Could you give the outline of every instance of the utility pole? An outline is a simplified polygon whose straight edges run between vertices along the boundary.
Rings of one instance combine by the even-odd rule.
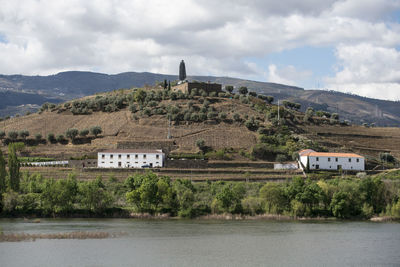
[[[171,120],[169,117],[168,126],[168,132],[167,139],[171,139],[171,128],[170,130],[171,126]]]

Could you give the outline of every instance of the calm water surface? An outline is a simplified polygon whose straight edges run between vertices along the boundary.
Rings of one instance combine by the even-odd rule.
[[[0,243],[0,266],[400,266],[400,223],[345,222],[286,222],[264,221],[222,221],[174,220],[154,221],[123,219],[42,219],[40,224],[27,223],[22,220],[9,220],[1,219],[0,228],[5,232],[45,233],[75,231],[125,232],[127,234],[118,238],[83,240],[42,240],[4,243]]]

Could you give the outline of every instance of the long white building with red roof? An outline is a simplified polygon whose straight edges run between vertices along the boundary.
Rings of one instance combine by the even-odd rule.
[[[311,170],[344,170],[361,171],[365,170],[365,158],[357,154],[353,153],[341,153],[321,152],[317,152],[310,149],[306,149],[299,152],[299,159],[301,163],[303,168]]]

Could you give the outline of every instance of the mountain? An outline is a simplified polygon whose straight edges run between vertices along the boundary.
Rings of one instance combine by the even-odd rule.
[[[58,103],[63,101],[121,88],[141,87],[145,85],[154,85],[156,81],[171,80],[177,80],[177,75],[168,75],[145,72],[140,73],[134,72],[129,72],[112,75],[90,72],[70,71],[47,76],[0,75],[0,116],[13,115],[28,107],[34,110],[36,106],[48,102]],[[312,107],[317,110],[322,110],[339,113],[341,119],[346,119],[358,124],[365,122],[383,126],[400,126],[400,102],[380,100],[332,91],[320,90],[306,90],[298,87],[279,84],[253,81],[227,77],[201,76],[189,76],[188,79],[206,82],[216,82],[225,85],[233,85],[237,88],[241,86],[247,86],[250,90],[261,94],[274,96],[276,100],[288,100],[301,103],[303,112],[307,107]]]

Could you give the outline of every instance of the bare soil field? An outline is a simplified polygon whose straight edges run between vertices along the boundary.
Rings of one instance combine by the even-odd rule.
[[[304,135],[313,140],[315,140],[325,145],[329,146],[332,151],[337,151],[350,150],[361,154],[368,157],[378,157],[380,152],[390,152],[394,156],[398,158],[400,157],[400,128],[392,127],[380,127],[368,128],[361,126],[337,126],[325,125],[321,126],[309,125],[307,126],[302,126],[306,133]]]

